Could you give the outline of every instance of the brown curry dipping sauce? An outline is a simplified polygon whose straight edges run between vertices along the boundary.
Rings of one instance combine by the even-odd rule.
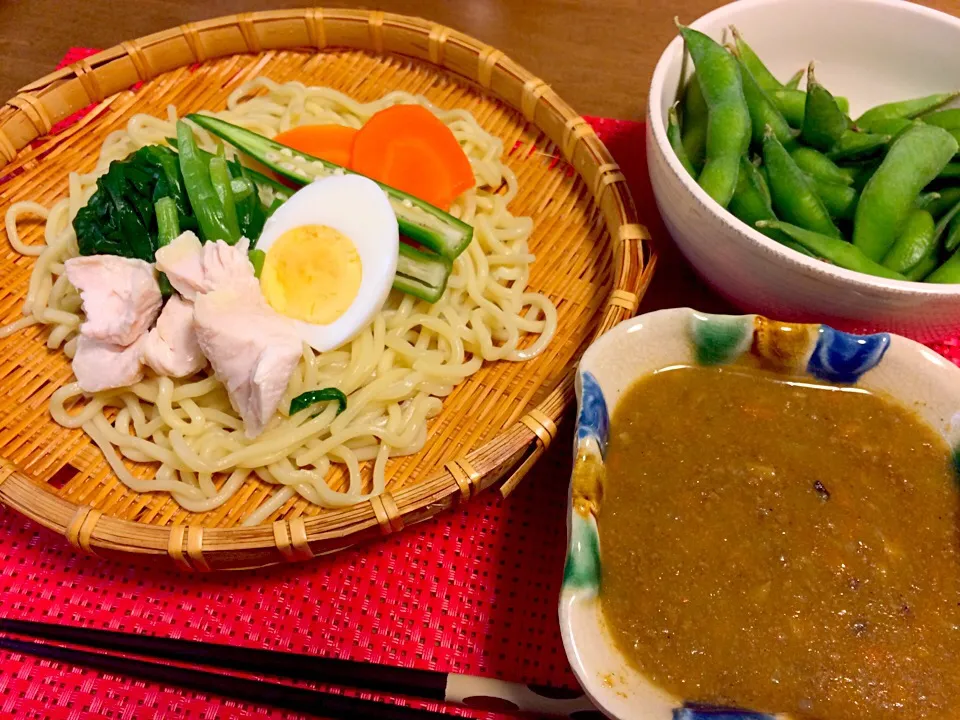
[[[680,699],[827,720],[878,720],[960,716],[960,500],[949,449],[942,438],[911,411],[863,390],[822,385],[808,378],[788,378],[740,368],[674,367],[639,380],[623,395],[612,417],[599,526],[603,573],[600,600],[606,623],[623,655],[655,683]]]

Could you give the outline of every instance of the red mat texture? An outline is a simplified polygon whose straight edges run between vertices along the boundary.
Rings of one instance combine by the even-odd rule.
[[[0,613],[5,616],[257,647],[274,648],[359,660],[482,675],[532,683],[571,686],[575,684],[561,648],[556,607],[563,565],[570,424],[540,465],[505,503],[492,492],[459,509],[388,539],[307,563],[244,573],[189,575],[146,565],[103,561],[74,552],[65,540],[0,507]],[[284,713],[76,669],[0,651],[0,718],[155,718],[294,717]],[[713,311],[727,308],[699,283],[668,242],[656,212],[645,169],[643,124],[589,117],[625,172],[644,220],[659,241],[660,269],[643,310],[682,304]],[[933,347],[956,362],[960,356],[960,338],[951,338]],[[90,52],[74,48],[64,61],[71,63]]]

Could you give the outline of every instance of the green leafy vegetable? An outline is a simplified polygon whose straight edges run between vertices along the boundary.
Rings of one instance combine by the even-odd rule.
[[[290,408],[290,415],[293,415],[316,403],[328,401],[336,401],[339,405],[337,416],[347,408],[347,396],[337,388],[329,387],[318,390],[305,392],[297,396],[291,401]]]

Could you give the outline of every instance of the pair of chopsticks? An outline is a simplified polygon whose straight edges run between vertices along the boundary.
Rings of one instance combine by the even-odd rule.
[[[211,669],[275,676],[287,680],[301,680],[401,696],[410,699],[456,704],[478,709],[534,714],[538,717],[570,717],[573,713],[594,709],[584,696],[551,689],[546,697],[525,685],[459,674],[375,664],[263,649],[236,647],[217,644],[0,618],[0,649],[115,674],[301,713],[332,718],[357,718],[374,717],[386,720],[434,720],[449,716],[432,711],[305,688],[257,678],[240,677]],[[191,667],[166,664],[162,661],[188,663]],[[70,648],[37,639],[78,646]],[[114,653],[137,655],[138,659]]]

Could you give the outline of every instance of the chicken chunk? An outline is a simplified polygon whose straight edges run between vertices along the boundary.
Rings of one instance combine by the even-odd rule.
[[[109,343],[82,334],[77,337],[76,351],[72,363],[74,373],[81,388],[86,392],[96,392],[131,385],[142,379],[141,357],[143,344],[146,338],[145,334],[128,346],[121,346]]]
[[[198,344],[194,328],[193,305],[177,296],[173,296],[168,301],[160,314],[155,328],[148,333],[143,344],[143,362],[159,375],[171,377],[187,377],[197,372],[206,365],[207,361]]]
[[[94,255],[68,259],[65,263],[65,271],[69,281],[79,290],[86,319],[80,329],[82,335],[111,345],[129,346],[150,328],[159,313],[162,300],[153,266],[143,260],[104,255]]]
[[[220,289],[197,295],[194,311],[195,328],[200,348],[211,364],[217,377],[225,387],[232,405],[244,421],[246,437],[257,437],[273,416],[302,353],[302,344],[292,322],[269,307],[260,294],[250,295],[240,286],[228,284]]]
[[[259,294],[259,286],[248,256],[249,242],[243,238],[235,245],[220,241],[201,244],[194,232],[186,231],[156,253],[157,268],[166,274],[172,286],[187,300],[195,300],[198,294],[210,292],[229,283],[243,288],[249,294]]]

